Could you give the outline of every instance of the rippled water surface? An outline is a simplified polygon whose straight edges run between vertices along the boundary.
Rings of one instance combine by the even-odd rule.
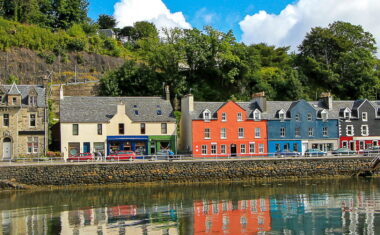
[[[41,192],[0,192],[0,234],[115,234],[272,234],[380,234],[380,179],[345,179],[343,180],[306,180],[277,183],[254,183],[250,182],[221,184],[143,186],[127,187],[113,187],[98,189],[76,189]]]

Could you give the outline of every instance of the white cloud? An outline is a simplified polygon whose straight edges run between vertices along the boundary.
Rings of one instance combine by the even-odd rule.
[[[146,21],[154,23],[158,29],[165,28],[172,28],[176,27],[183,28],[191,28],[191,26],[186,20],[182,12],[171,13],[165,4],[160,0],[121,0],[114,5],[114,16],[118,23],[118,27],[132,26],[135,22],[140,21]]]
[[[214,22],[214,21],[217,16],[215,13],[211,12],[209,12],[207,8],[202,8],[196,12],[195,15],[195,19],[200,19],[201,22],[207,25],[209,25]]]
[[[239,23],[240,27],[243,32],[242,37],[242,41],[247,44],[264,42],[271,45],[282,46],[291,46],[292,50],[296,50],[298,45],[302,42],[307,32],[310,32],[311,28],[318,26],[325,27],[337,20],[349,22],[356,25],[362,25],[365,31],[372,33],[376,39],[378,48],[380,48],[380,28],[378,22],[378,15],[380,11],[380,0],[300,0],[295,3],[289,5],[277,15],[261,11],[253,15],[248,15]]]

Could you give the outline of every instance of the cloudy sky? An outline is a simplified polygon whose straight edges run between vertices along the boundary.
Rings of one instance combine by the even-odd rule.
[[[90,4],[89,16],[95,20],[99,14],[107,14],[115,16],[120,27],[131,25],[135,22],[145,20],[155,23],[158,28],[164,27],[201,28],[206,25],[210,25],[219,30],[224,31],[232,29],[238,40],[248,44],[264,42],[270,45],[283,46],[291,46],[294,51],[311,27],[320,26],[324,27],[333,22],[339,20],[361,25],[375,36],[380,49],[380,12],[380,0],[272,0],[147,0],[89,0]]]

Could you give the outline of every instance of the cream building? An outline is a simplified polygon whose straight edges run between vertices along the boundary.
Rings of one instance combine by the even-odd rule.
[[[135,151],[138,154],[154,154],[164,149],[169,149],[175,152],[176,148],[176,121],[173,114],[173,110],[170,101],[161,97],[76,97],[64,96],[61,88],[60,105],[60,116],[61,150],[65,157],[79,153],[92,152],[100,152],[107,155],[112,151],[129,150]]]
[[[46,153],[47,145],[47,109],[45,92],[45,88],[41,86],[29,85],[0,85],[0,160],[9,160],[24,157],[34,157],[43,155]]]

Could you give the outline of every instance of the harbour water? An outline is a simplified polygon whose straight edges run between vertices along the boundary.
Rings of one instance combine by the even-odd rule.
[[[275,182],[249,182],[189,185],[168,185],[90,188],[84,189],[65,189],[49,191],[0,192],[0,234],[106,234],[242,234],[380,234],[380,179],[350,179],[306,180]]]

